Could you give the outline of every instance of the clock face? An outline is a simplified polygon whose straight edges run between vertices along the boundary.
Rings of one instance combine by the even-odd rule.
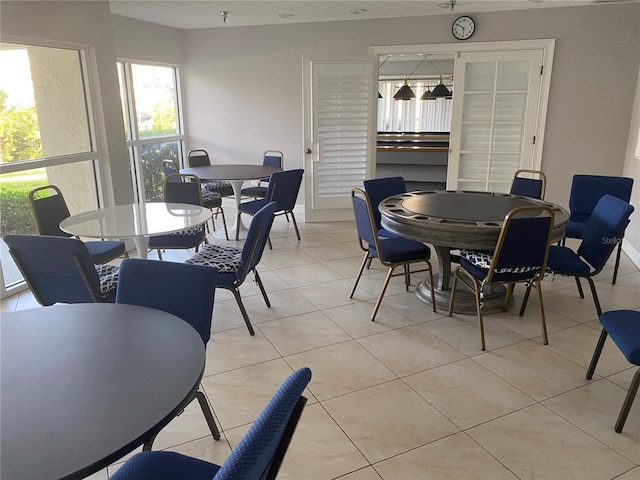
[[[467,16],[461,16],[456,19],[453,23],[452,28],[452,32],[455,38],[461,40],[465,40],[471,37],[475,30],[475,22],[471,17]]]

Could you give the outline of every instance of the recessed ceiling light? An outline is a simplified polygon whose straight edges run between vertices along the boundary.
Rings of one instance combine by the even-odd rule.
[[[278,16],[285,19],[294,16],[294,14],[292,13],[280,13],[282,14],[278,14]]]
[[[356,15],[361,14],[367,11],[367,9],[361,8],[357,8],[359,9],[354,9],[350,10],[351,13]]]

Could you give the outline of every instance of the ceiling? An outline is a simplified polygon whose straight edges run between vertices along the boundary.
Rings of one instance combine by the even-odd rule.
[[[266,0],[245,1],[241,0],[205,1],[175,0],[171,1],[157,0],[111,0],[109,9],[114,14],[180,29],[216,28],[332,21],[402,17],[447,14],[452,13],[449,2],[455,2],[453,13],[468,14],[484,12],[597,4],[636,1],[640,0],[413,0],[409,1],[399,0],[297,0],[274,1]],[[220,13],[227,12],[226,21]]]

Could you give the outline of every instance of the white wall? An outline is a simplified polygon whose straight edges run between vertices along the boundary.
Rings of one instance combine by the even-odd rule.
[[[634,186],[632,193],[631,203],[635,208],[635,212],[632,214],[630,223],[627,228],[623,244],[623,249],[636,265],[640,268],[640,73],[634,100],[634,109],[626,155],[626,160],[623,171],[623,175],[629,177],[634,178]]]

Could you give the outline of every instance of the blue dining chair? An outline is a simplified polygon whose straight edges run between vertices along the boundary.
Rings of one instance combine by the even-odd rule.
[[[166,176],[164,188],[164,201],[170,203],[179,203],[203,206],[200,179],[193,175],[174,174]],[[197,251],[199,246],[204,243],[208,243],[206,236],[204,224],[202,224],[169,234],[153,236],[149,238],[149,248],[157,250],[158,258],[162,261],[162,250],[173,249],[186,249],[193,248]]]
[[[548,345],[548,339],[541,282],[546,272],[552,232],[555,219],[555,215],[552,208],[543,205],[519,207],[515,208],[506,214],[494,251],[481,251],[460,249],[460,265],[456,268],[451,293],[448,315],[452,316],[458,281],[474,293],[482,350],[486,349],[483,318],[483,289],[491,284],[507,284],[503,311],[508,311],[512,284],[525,283],[528,287],[535,286],[537,290],[540,310],[541,330],[544,344]]]
[[[117,266],[106,264],[95,265],[85,243],[72,237],[64,237],[48,235],[34,235],[10,234],[4,236],[4,241],[9,247],[9,252],[38,303],[44,306],[52,305],[56,303],[88,303],[99,302],[114,303],[119,270]]]
[[[640,311],[622,310],[606,311],[600,317],[600,322],[603,328],[595,349],[586,376],[587,380],[592,378],[607,337],[610,336],[613,341],[630,363],[640,367]],[[639,388],[640,384],[640,368],[635,372],[620,411],[614,428],[617,433],[621,433]]]
[[[33,189],[29,193],[29,201],[33,218],[38,234],[65,237],[73,237],[59,228],[59,223],[71,215],[60,188],[54,185],[47,185]],[[84,241],[94,264],[105,264],[116,258],[128,256],[124,242],[110,240],[100,241]],[[42,196],[46,192],[50,195]]]
[[[253,197],[254,199],[265,198],[267,194],[269,178],[264,178],[259,181],[257,185],[241,189],[242,196],[249,197]],[[278,150],[268,150],[264,152],[263,159],[263,166],[269,166],[283,168],[284,154]]]
[[[571,238],[582,239],[585,226],[600,198],[607,193],[629,203],[634,179],[626,177],[594,175],[573,175],[569,204],[570,216],[566,226],[565,238]],[[623,233],[621,232],[617,243],[618,247],[612,280],[612,284],[615,284],[620,261]]]
[[[374,321],[389,283],[391,277],[403,275],[405,280],[405,288],[407,292],[410,284],[410,274],[427,271],[429,276],[433,311],[436,312],[432,267],[430,261],[430,248],[423,243],[399,237],[388,238],[379,236],[376,229],[372,205],[365,191],[354,187],[351,194],[360,248],[365,252],[363,260],[349,298],[353,298],[359,282],[365,267],[373,258],[377,258],[388,269],[387,274],[370,319]],[[410,265],[423,262],[427,265],[425,269],[410,271]],[[403,266],[403,274],[394,274],[395,269]]]
[[[219,271],[216,287],[226,289],[232,292],[236,300],[250,334],[254,336],[254,330],[247,312],[243,304],[239,288],[244,282],[248,274],[252,272],[266,304],[269,309],[271,304],[256,268],[262,256],[269,234],[277,206],[275,202],[270,202],[256,212],[252,219],[244,244],[242,248],[214,244],[204,245],[200,251],[185,262],[191,264],[213,267]]]
[[[305,367],[293,372],[279,388],[228,458],[221,466],[174,452],[166,451],[142,452],[133,456],[111,476],[112,480],[272,480],[276,478],[301,416],[307,400],[302,394],[311,380],[311,370]]]
[[[268,203],[275,202],[277,206],[274,215],[287,215],[291,215],[291,217],[298,240],[301,239],[293,210],[294,210],[299,191],[301,185],[304,169],[296,169],[290,170],[275,172],[270,176],[268,189],[265,198],[239,203],[237,213],[237,226],[241,221],[241,213],[253,215]],[[236,229],[236,240],[239,240],[239,229]]]
[[[629,218],[635,208],[630,204],[616,197],[607,194],[600,198],[588,219],[582,232],[582,241],[576,252],[567,246],[552,245],[549,252],[548,267],[555,275],[571,276],[575,278],[580,297],[584,299],[584,293],[579,278],[585,278],[589,283],[598,317],[602,312],[593,277],[601,272],[629,222]],[[528,296],[528,291],[525,295],[525,300]],[[521,311],[524,312],[524,303]]]
[[[230,182],[221,180],[203,180],[202,183],[203,187],[212,192],[218,193],[222,197],[234,196],[233,188]],[[192,149],[187,154],[187,163],[189,167],[195,167],[212,165],[208,152],[203,149]]]
[[[527,169],[519,169],[514,174],[509,193],[512,195],[518,195],[543,200],[545,195],[546,187],[546,176],[542,171]]]
[[[383,228],[381,224],[381,215],[378,206],[382,200],[391,196],[401,194],[407,192],[406,186],[404,178],[400,176],[388,177],[364,180],[363,185],[372,207],[372,211],[376,229],[379,236],[392,238],[399,236]]]
[[[211,326],[218,271],[214,268],[207,268],[186,263],[168,262],[136,258],[128,258],[121,263],[115,303],[143,306],[167,312],[180,318],[189,324],[197,331],[206,347],[211,335]],[[209,403],[202,389],[198,388],[191,400],[197,399],[203,412],[213,438],[219,440],[220,434],[215,422]],[[155,435],[145,441],[144,449],[150,451]]]

